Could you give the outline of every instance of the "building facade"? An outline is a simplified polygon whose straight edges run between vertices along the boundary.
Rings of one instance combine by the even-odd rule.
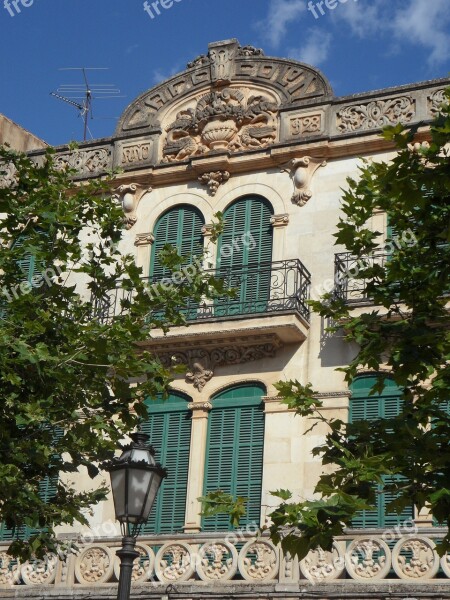
[[[373,376],[363,372],[350,390],[336,367],[347,365],[356,351],[339,337],[326,333],[326,323],[308,309],[307,301],[335,288],[339,272],[351,273],[352,259],[335,246],[333,234],[339,219],[341,192],[348,176],[357,177],[360,157],[389,160],[393,147],[378,135],[385,124],[422,124],[418,139],[427,140],[427,124],[438,111],[450,80],[438,80],[345,97],[335,97],[327,79],[319,70],[296,61],[267,57],[258,49],[230,40],[210,44],[208,52],[188,64],[185,71],[141,95],[126,108],[112,139],[82,143],[76,152],[59,147],[56,162],[78,167],[80,180],[99,176],[120,166],[115,194],[123,209],[126,228],[122,251],[133,254],[151,284],[167,276],[157,257],[160,249],[169,242],[184,254],[210,249],[204,268],[214,271],[238,291],[236,296],[186,308],[189,327],[172,329],[167,335],[155,333],[146,347],[168,365],[175,360],[187,368],[174,382],[169,401],[151,400],[151,417],[144,427],[169,474],[138,544],[143,557],[135,569],[132,598],[193,598],[202,595],[219,598],[367,598],[450,598],[450,563],[446,556],[441,562],[433,547],[440,530],[411,508],[402,515],[385,515],[384,507],[390,498],[380,497],[378,511],[365,511],[345,537],[337,539],[332,553],[315,551],[300,563],[281,553],[266,537],[255,538],[255,530],[266,522],[276,501],[269,492],[282,488],[292,490],[297,498],[312,498],[320,466],[311,451],[322,443],[326,430],[320,426],[307,433],[311,423],[293,414],[278,398],[274,384],[287,378],[313,383],[330,417],[353,420],[393,414],[399,409],[400,390],[391,384],[380,397],[368,397]],[[0,581],[5,587],[0,596],[30,598],[114,598],[119,568],[113,554],[120,544],[111,501],[96,508],[89,531],[61,530],[59,535],[78,542],[80,552],[64,561],[56,559],[34,565],[10,566],[3,551]],[[230,532],[227,517],[201,518],[199,497],[216,488],[248,498],[248,511],[240,530]],[[358,310],[368,302],[348,275],[336,290]],[[210,245],[211,225],[217,212],[223,212],[225,227],[217,245]],[[387,237],[386,216],[374,213],[371,225]],[[121,297],[118,289],[103,317],[112,316]],[[92,484],[80,475],[79,486]]]

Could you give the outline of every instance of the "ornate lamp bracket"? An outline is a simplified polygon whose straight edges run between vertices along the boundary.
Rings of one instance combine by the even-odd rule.
[[[136,214],[139,203],[144,194],[152,191],[152,187],[146,187],[142,185],[132,183],[122,185],[117,188],[116,189],[113,197],[119,201],[122,206],[124,214],[123,219],[127,229],[131,229],[137,221],[137,216]]]
[[[327,163],[326,160],[314,158],[309,156],[305,156],[297,159],[292,159],[289,163],[282,168],[282,170],[290,173],[293,178],[295,189],[291,201],[295,204],[301,207],[305,205],[312,197],[312,192],[310,188],[311,182],[316,170],[320,167],[325,167]]]

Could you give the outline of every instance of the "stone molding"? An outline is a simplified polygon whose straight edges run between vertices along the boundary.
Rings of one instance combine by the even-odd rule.
[[[327,165],[327,161],[322,158],[315,158],[308,156],[303,156],[305,157],[292,159],[288,164],[282,167],[282,171],[289,172],[292,176],[295,188],[291,201],[299,207],[303,207],[312,198],[312,192],[310,188],[313,176],[319,167],[324,167]]]
[[[146,246],[154,244],[155,238],[153,234],[154,233],[139,233],[141,234],[137,234],[135,240],[134,244],[139,247],[142,246]]]

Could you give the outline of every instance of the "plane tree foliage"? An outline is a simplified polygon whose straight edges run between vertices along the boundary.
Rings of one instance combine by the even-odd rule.
[[[185,323],[184,305],[225,292],[222,285],[200,269],[191,269],[181,285],[165,285],[149,295],[144,275],[132,257],[121,253],[120,244],[123,233],[123,214],[111,191],[115,184],[112,176],[76,184],[74,170],[57,168],[52,148],[38,161],[3,146],[0,150],[0,176],[10,177],[0,190],[0,522],[9,530],[12,542],[9,553],[25,558],[58,549],[55,527],[78,522],[85,525],[91,508],[106,497],[109,488],[98,465],[112,457],[119,444],[148,414],[144,399],[166,394],[173,371],[163,366],[145,347],[155,328],[167,329]],[[190,259],[179,255],[174,247],[166,246],[161,253],[161,260],[169,272],[178,271]],[[104,316],[118,280],[125,291],[114,315]],[[88,489],[80,490],[75,483],[76,473],[82,470],[94,480]],[[44,496],[43,487],[52,491]]]
[[[391,161],[364,160],[357,179],[350,178],[342,199],[343,216],[337,226],[336,243],[354,256],[355,269],[335,280],[333,290],[318,301],[311,302],[313,310],[331,325],[329,332],[341,335],[359,349],[350,363],[341,369],[349,386],[362,371],[378,376],[371,392],[376,398],[385,388],[387,378],[392,379],[402,392],[400,414],[394,417],[348,422],[326,416],[321,411],[322,404],[312,386],[296,381],[277,383],[280,398],[301,418],[310,419],[312,429],[320,422],[326,425],[327,434],[322,445],[314,449],[313,454],[326,468],[316,484],[314,497],[296,503],[289,489],[271,492],[282,501],[271,515],[270,536],[275,543],[280,542],[285,550],[302,558],[314,547],[330,549],[335,536],[343,534],[361,510],[375,508],[378,493],[389,492],[395,499],[386,506],[386,511],[400,513],[412,503],[419,510],[429,510],[435,522],[450,527],[450,296],[450,91],[440,113],[431,124],[429,142],[421,143],[419,127],[406,129],[400,125],[386,128],[381,135],[395,146],[397,153]],[[346,302],[342,292],[350,279],[371,304],[358,309]],[[371,228],[372,216],[380,211],[386,214],[389,226],[387,239]],[[216,498],[218,510],[237,514],[234,500],[220,494]],[[450,537],[448,533],[438,547],[440,553],[450,549]],[[213,496],[203,509],[210,514],[215,511]]]

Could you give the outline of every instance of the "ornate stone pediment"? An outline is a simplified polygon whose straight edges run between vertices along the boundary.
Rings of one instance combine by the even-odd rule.
[[[179,111],[175,120],[166,127],[167,132],[162,151],[164,162],[173,162],[219,150],[232,152],[262,148],[274,143],[278,136],[278,126],[277,121],[278,105],[265,94],[255,93],[247,88],[237,88],[227,87],[220,90],[214,90],[202,96],[193,106]]]

